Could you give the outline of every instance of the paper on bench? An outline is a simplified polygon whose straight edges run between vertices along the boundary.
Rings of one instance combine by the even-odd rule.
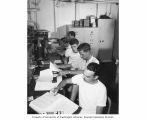
[[[40,75],[38,79],[40,81],[52,81],[53,80],[53,76],[52,71],[60,71],[60,69],[58,69],[56,65],[50,62],[50,69],[45,69],[47,70],[40,71]]]
[[[41,70],[40,75],[37,81],[36,80],[35,91],[37,91],[50,90],[55,87],[62,81],[62,77],[60,76],[57,77],[57,82],[56,83],[52,83],[53,77],[52,71],[49,69],[47,69],[42,71]]]
[[[57,83],[53,83],[50,81],[49,81],[45,80],[47,81],[43,80],[45,81],[38,80],[36,83],[35,87],[35,91],[41,91],[46,90],[50,90],[55,87],[57,87],[58,84],[62,81],[62,77],[60,76],[58,76],[57,79]]]
[[[45,69],[47,70],[40,71],[40,75],[38,79],[38,81],[47,82],[49,82],[53,80],[53,75],[51,70],[49,69]]]
[[[71,114],[75,112],[78,108],[79,106],[77,105],[67,98],[60,94],[58,94],[55,96],[52,94],[48,92],[38,98],[34,100],[31,102],[30,102],[29,106],[37,112],[40,113],[54,112],[55,114],[57,111],[61,111],[64,114]]]
[[[57,65],[52,63],[51,61],[50,64],[50,70],[53,71],[60,71],[60,70],[57,66]]]
[[[50,69],[45,69],[47,70],[40,71],[40,75],[37,81],[36,80],[35,91],[38,91],[49,90],[55,87],[62,81],[62,77],[60,76],[57,77],[57,83],[52,83],[53,77],[52,71],[59,71],[59,70],[56,65],[50,62]]]

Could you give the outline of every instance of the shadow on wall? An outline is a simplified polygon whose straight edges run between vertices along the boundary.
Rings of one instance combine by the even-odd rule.
[[[52,32],[51,34],[51,38],[59,38],[59,39],[66,36],[68,30],[68,26],[67,28],[68,25],[64,25],[59,27],[58,27],[56,32]]]

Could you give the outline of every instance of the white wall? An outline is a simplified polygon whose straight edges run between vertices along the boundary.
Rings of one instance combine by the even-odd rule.
[[[77,15],[76,13],[77,17],[76,15],[78,21],[80,19],[84,19],[87,17],[85,16],[94,15],[96,16],[96,4],[90,3],[83,3],[85,4],[81,3],[78,3],[77,6]]]
[[[91,3],[77,3],[76,6],[76,18],[75,16],[75,3],[73,2],[67,3],[69,2],[63,2],[55,3],[55,18],[54,15],[54,7],[53,0],[40,0],[40,2],[38,6],[40,9],[41,10],[36,13],[38,14],[32,13],[32,19],[36,22],[38,23],[40,29],[45,29],[49,31],[50,31],[50,37],[55,37],[59,38],[63,37],[66,33],[66,28],[65,26],[69,24],[72,24],[72,21],[76,19],[75,18],[78,20],[80,19],[84,19],[89,15],[94,15],[98,17],[99,19],[100,15],[104,15],[106,13],[112,18],[116,20],[117,20],[119,5],[117,5],[113,3],[97,3],[99,4]],[[114,57],[117,58],[118,58],[118,39],[119,41],[118,34],[118,22],[116,21],[117,25],[116,23],[117,28],[115,30],[114,50]],[[36,1],[34,0],[29,0],[32,1]],[[61,31],[59,30],[57,29],[61,29]],[[56,18],[56,20],[53,19]],[[54,23],[55,21],[55,25]]]
[[[57,30],[57,28],[68,24],[72,24],[72,21],[75,20],[75,3],[67,3],[69,2],[63,3],[61,2],[55,6],[56,22],[56,30],[54,27],[54,13],[53,4],[53,0],[41,0],[40,5],[39,3],[40,10],[37,14],[37,21],[40,27],[40,29],[45,29],[50,31],[53,32]],[[92,3],[77,3],[76,10],[76,16],[77,20],[81,19],[86,18],[86,16],[90,15],[94,15],[98,17],[98,19],[101,14],[105,14],[105,12],[109,13],[111,11],[110,17],[117,19],[117,16],[118,6],[112,3],[110,4],[103,4],[99,3],[98,5],[98,9],[97,10],[97,5]]]
[[[61,6],[56,7],[56,27],[59,27],[67,24],[71,24],[71,21],[74,20],[75,16],[75,4],[73,3],[65,3],[63,4],[59,5]]]
[[[54,18],[53,5],[53,1],[51,0],[41,0],[40,4],[39,5],[40,10],[37,14],[37,21],[39,25],[40,29],[45,29],[49,31],[54,31]]]

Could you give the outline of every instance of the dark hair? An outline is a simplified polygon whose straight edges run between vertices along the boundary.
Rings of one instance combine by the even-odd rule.
[[[74,31],[70,31],[69,30],[68,35],[70,34],[70,35],[75,37],[75,32]]]
[[[96,63],[92,62],[93,63],[89,63],[87,67],[87,69],[94,72],[95,74],[93,75],[98,75],[99,76],[100,69],[100,65]]]
[[[70,45],[71,45],[77,44],[78,46],[79,42],[77,39],[73,38],[70,40]]]
[[[83,43],[79,45],[77,49],[79,50],[77,51],[82,51],[83,50],[85,52],[92,50],[91,49],[90,45],[87,43]]]
[[[60,41],[64,43],[65,45],[65,43],[69,43],[68,39],[65,37],[61,38]]]

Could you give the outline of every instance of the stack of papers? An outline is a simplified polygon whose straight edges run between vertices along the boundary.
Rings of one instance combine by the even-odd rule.
[[[53,79],[53,75],[51,70],[49,69],[45,69],[47,70],[40,71],[40,75],[38,79],[38,81],[47,82],[51,82]]]
[[[44,79],[43,81],[39,80],[37,81],[35,87],[35,91],[41,91],[50,90],[55,87],[57,87],[60,82],[62,81],[62,77],[60,76],[57,77],[57,82],[56,83],[52,83],[52,81],[48,81]]]
[[[58,94],[55,96],[51,93],[48,92],[38,98],[34,100],[31,102],[30,102],[29,106],[33,109],[38,113],[50,113],[54,114],[58,112],[61,112],[63,114],[71,114],[75,112],[78,108],[79,106],[77,105],[73,102],[67,98],[60,94]]]
[[[50,70],[53,71],[60,71],[60,70],[57,66],[57,65],[52,63],[51,61],[50,64]]]
[[[57,87],[57,86],[62,80],[62,76],[57,76],[57,82],[56,83],[52,83],[53,77],[52,71],[59,71],[59,70],[56,65],[50,62],[50,69],[45,69],[47,70],[40,71],[40,75],[37,81],[36,80],[35,91],[39,91],[50,90],[55,87]]]

